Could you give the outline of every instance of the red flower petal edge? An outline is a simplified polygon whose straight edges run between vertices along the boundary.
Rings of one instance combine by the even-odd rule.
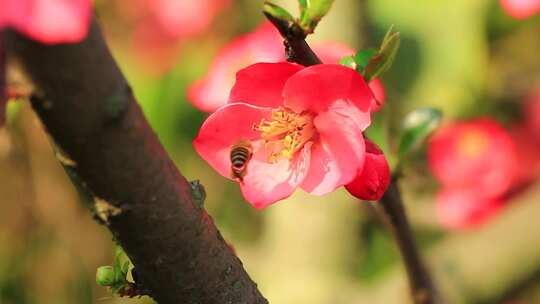
[[[390,183],[390,169],[383,153],[373,142],[367,140],[365,141],[366,147],[366,157],[363,169],[359,173],[353,181],[345,186],[351,195],[363,200],[375,201],[380,199],[387,189]]]
[[[502,200],[498,198],[486,198],[476,188],[464,189],[457,189],[450,188],[442,190],[437,196],[436,205],[437,215],[441,223],[446,227],[452,229],[468,229],[476,227],[484,223],[495,215],[503,206]]]

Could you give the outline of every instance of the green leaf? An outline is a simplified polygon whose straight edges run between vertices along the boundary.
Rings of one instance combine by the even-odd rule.
[[[373,56],[377,54],[377,50],[375,49],[365,49],[360,51],[359,51],[354,57],[357,67],[356,69],[362,74],[364,70],[367,65]]]
[[[394,60],[400,45],[400,36],[399,32],[393,32],[393,25],[387,32],[385,36],[377,54],[371,57],[364,70],[364,78],[368,81],[378,77],[390,68]]]
[[[265,2],[263,5],[263,12],[277,19],[292,23],[295,21],[293,16],[285,9],[275,4],[269,2]]]
[[[301,14],[308,6],[308,0],[298,0],[299,5],[300,9]]]
[[[356,70],[357,66],[357,65],[353,56],[347,56],[340,59],[339,64]]]
[[[126,257],[124,252],[120,246],[116,247],[116,251],[115,258],[113,267],[114,267],[115,280],[118,284],[122,283],[122,284],[126,282],[127,281],[126,277],[128,268],[129,268],[129,261],[123,261],[127,258]]]
[[[121,271],[124,279],[125,278],[126,278],[128,274],[129,270],[130,263],[131,262],[128,261],[124,262],[124,263],[122,267],[122,271]]]
[[[315,28],[319,22],[329,11],[334,1],[335,0],[310,0],[312,1],[304,0],[299,1],[301,9],[303,7],[305,8],[301,10],[301,14],[299,24],[302,29],[303,29],[304,33],[309,34],[314,32]]]
[[[421,146],[432,132],[439,126],[442,119],[442,112],[438,109],[426,107],[417,109],[408,114],[403,121],[401,137],[399,141],[398,152],[399,159],[403,159],[408,154]]]

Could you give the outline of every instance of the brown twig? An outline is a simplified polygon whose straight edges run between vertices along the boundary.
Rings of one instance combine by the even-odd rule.
[[[19,59],[38,88],[37,93],[31,100],[34,109],[62,153],[61,160],[93,196],[95,206],[99,205],[98,215],[111,231],[137,268],[138,279],[159,303],[267,303],[243,268],[240,261],[229,248],[205,210],[193,202],[190,185],[178,171],[146,121],[127,82],[110,53],[97,23],[93,20],[88,37],[82,43],[50,46],[40,44],[13,32],[7,32],[7,52]]]
[[[306,36],[305,35],[298,25],[276,18],[269,14],[264,13],[267,19],[277,28],[284,40],[285,48],[288,60],[289,61],[298,63],[307,66],[313,65],[322,63],[316,55],[309,46],[305,40]]]
[[[384,211],[383,218],[390,228],[399,247],[405,265],[407,270],[412,296],[416,304],[439,304],[444,303],[438,293],[434,285],[430,275],[423,263],[413,237],[405,212],[398,186],[396,180],[393,179],[389,189],[381,199],[381,205]],[[322,63],[316,55],[305,41],[305,36],[296,24],[275,18],[268,14],[264,14],[273,24],[278,29],[285,41],[286,50],[289,60],[307,66],[308,66]]]
[[[397,244],[405,265],[409,281],[410,290],[415,304],[439,304],[444,303],[434,284],[430,274],[427,269],[422,260],[407,218],[396,177],[393,178],[389,188],[380,200],[381,217],[389,228]]]

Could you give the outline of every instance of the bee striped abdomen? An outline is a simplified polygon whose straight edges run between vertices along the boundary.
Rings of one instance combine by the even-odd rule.
[[[231,152],[231,162],[234,168],[240,168],[244,166],[249,157],[250,152],[247,148],[243,147],[239,147]]]
[[[232,146],[230,154],[231,168],[231,174],[233,178],[242,181],[246,173],[247,165],[252,156],[252,151],[251,144],[247,141],[241,141],[236,144]]]

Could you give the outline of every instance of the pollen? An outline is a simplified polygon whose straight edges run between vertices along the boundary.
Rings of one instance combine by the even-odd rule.
[[[478,131],[471,130],[462,136],[462,137],[459,141],[458,146],[458,150],[462,155],[473,158],[478,157],[484,153],[488,148],[489,144],[489,140],[486,135]]]
[[[274,163],[284,158],[291,160],[297,152],[301,150],[306,143],[314,139],[316,131],[313,121],[314,114],[308,112],[298,113],[284,107],[280,107],[272,110],[271,116],[270,120],[263,119],[257,124],[253,126],[253,129],[260,132],[262,138],[265,142],[265,147],[268,154],[268,163]]]

